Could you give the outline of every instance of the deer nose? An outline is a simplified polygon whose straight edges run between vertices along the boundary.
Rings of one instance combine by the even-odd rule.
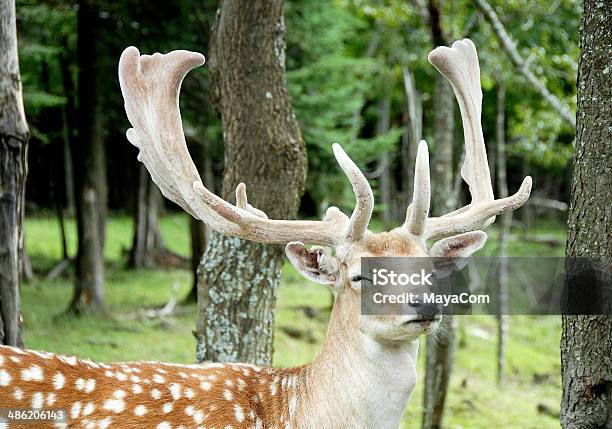
[[[433,303],[424,302],[423,294],[419,294],[407,304],[411,307],[411,312],[413,312],[417,315],[430,316],[435,316],[440,314],[440,309],[437,304]]]

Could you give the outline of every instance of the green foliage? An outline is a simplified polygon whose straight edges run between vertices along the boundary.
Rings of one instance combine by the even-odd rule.
[[[401,133],[407,118],[402,69],[410,69],[423,102],[423,136],[435,149],[432,93],[437,71],[425,60],[433,45],[426,9],[419,10],[418,3],[399,0],[286,0],[285,12],[287,80],[294,108],[309,154],[309,177],[306,190],[316,207],[323,209],[330,204],[352,208],[352,194],[331,153],[331,143],[340,142],[364,170],[373,171],[379,166],[381,152],[388,151],[394,159],[400,151]],[[506,82],[507,139],[512,157],[519,161],[523,159],[544,174],[557,175],[564,170],[571,155],[574,133],[515,70],[487,22],[481,17],[472,1],[460,0],[451,2],[439,2],[442,30],[448,41],[469,35],[476,42],[480,54],[484,95],[483,120],[487,140],[492,140],[495,120],[495,91],[500,78]],[[137,0],[111,2],[100,0],[101,36],[100,70],[106,135],[113,142],[122,139],[127,126],[116,76],[116,63],[122,49],[131,44],[139,46],[144,53],[182,48],[207,52],[210,28],[214,26],[217,5],[215,1],[171,0],[152,8],[148,2]],[[51,143],[64,139],[63,111],[68,99],[62,80],[66,71],[77,88],[76,51],[78,33],[76,27],[76,4],[70,1],[38,2],[31,0],[18,0],[19,48],[26,111],[34,139]],[[491,0],[491,4],[516,42],[519,53],[529,62],[530,68],[555,96],[575,109],[579,5],[575,1],[540,2]],[[187,136],[190,141],[206,145],[206,154],[218,163],[223,153],[220,121],[209,100],[207,68],[193,70],[185,81],[181,105]],[[386,93],[391,97],[390,131],[381,135],[377,132],[380,115],[378,107]],[[393,162],[394,176],[404,177],[401,163]],[[462,134],[457,124],[456,148],[462,147]],[[60,58],[69,63],[68,70],[61,70]]]

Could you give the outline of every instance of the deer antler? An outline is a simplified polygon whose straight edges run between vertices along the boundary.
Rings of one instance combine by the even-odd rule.
[[[336,208],[332,206],[321,221],[271,220],[261,211],[248,204],[245,185],[241,183],[236,190],[236,205],[231,204],[211,192],[205,187],[189,154],[184,135],[178,101],[180,86],[188,71],[205,63],[202,54],[182,50],[174,51],[167,54],[141,55],[136,47],[129,47],[122,53],[119,64],[119,79],[128,118],[133,127],[127,131],[127,139],[140,150],[138,158],[145,164],[152,178],[165,196],[178,204],[194,217],[203,221],[219,232],[258,242],[285,244],[292,241],[333,246],[345,241],[355,241],[360,239],[366,231],[373,209],[373,194],[368,182],[359,169],[338,144],[333,145],[333,151],[337,161],[351,183],[356,197],[356,205],[350,220]]]
[[[466,155],[461,174],[468,186],[472,199],[469,205],[440,217],[427,218],[430,194],[429,177],[429,167],[427,159],[427,145],[421,142],[415,168],[415,180],[413,201],[408,211],[404,226],[411,234],[427,239],[437,239],[470,231],[484,229],[494,221],[496,215],[514,210],[523,205],[530,195],[532,180],[527,176],[516,194],[506,198],[495,200],[493,193],[482,129],[480,124],[482,95],[480,80],[480,71],[476,49],[471,40],[465,39],[453,43],[452,48],[438,47],[430,53],[428,59],[451,83],[460,107],[464,133]]]

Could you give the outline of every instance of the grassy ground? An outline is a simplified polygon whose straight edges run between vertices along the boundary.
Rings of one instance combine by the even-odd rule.
[[[29,348],[60,352],[103,361],[147,359],[189,363],[194,360],[194,344],[192,333],[195,321],[195,305],[180,307],[177,315],[166,319],[148,318],[145,311],[168,302],[175,284],[181,297],[188,292],[191,282],[190,272],[180,270],[162,271],[158,270],[128,271],[123,268],[123,251],[129,247],[132,233],[130,220],[124,216],[109,219],[105,254],[107,265],[106,299],[112,319],[87,317],[76,319],[61,315],[71,299],[71,281],[68,277],[47,282],[43,275],[61,256],[59,229],[54,219],[30,218],[26,219],[26,244],[38,276],[32,283],[24,285],[22,292],[25,340]],[[496,321],[490,316],[464,316],[459,319],[459,339],[456,360],[450,388],[446,418],[446,428],[510,428],[533,429],[559,428],[558,420],[545,413],[539,414],[538,408],[558,410],[560,395],[559,357],[560,317],[511,316],[507,361],[507,383],[502,389],[495,382]],[[330,293],[323,287],[303,280],[286,264],[280,289],[277,308],[274,362],[276,366],[292,366],[308,362],[315,357],[325,332],[331,299]],[[173,251],[186,255],[189,251],[188,220],[185,216],[173,215],[162,218],[162,233],[167,244]],[[512,235],[508,248],[509,255],[562,255],[562,247],[531,242],[521,235]],[[406,411],[402,428],[419,428],[423,385],[421,380]],[[537,226],[537,235],[564,241],[563,230],[556,224]],[[74,223],[68,222],[70,253],[75,249]],[[495,230],[490,241],[481,254],[495,254]],[[419,373],[422,379],[422,356]]]

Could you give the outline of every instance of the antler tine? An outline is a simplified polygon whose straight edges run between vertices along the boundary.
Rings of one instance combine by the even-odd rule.
[[[439,238],[472,230],[483,229],[494,221],[496,215],[518,208],[528,199],[531,189],[531,177],[526,177],[517,193],[510,197],[499,200],[494,199],[493,191],[480,119],[481,115],[482,93],[480,82],[480,70],[476,48],[470,39],[454,42],[451,48],[445,47],[438,47],[429,54],[428,59],[451,83],[460,107],[464,133],[466,156],[460,173],[468,185],[472,199],[469,205],[441,217],[428,219],[424,236],[428,238]]]
[[[518,191],[513,195],[506,198],[483,202],[475,205],[470,206],[464,211],[453,216],[432,218],[428,219],[425,234],[426,239],[437,239],[456,234],[483,229],[488,225],[488,220],[498,215],[515,210],[522,206],[528,199],[531,191],[532,183],[531,177],[527,175],[524,179]]]
[[[147,167],[153,179],[166,197],[174,201],[191,214],[195,215],[189,204],[181,196],[181,180],[189,184],[200,178],[190,157],[177,157],[176,154],[187,150],[178,109],[172,109],[171,106],[178,105],[178,89],[185,75],[191,69],[204,63],[204,58],[201,54],[185,51],[175,51],[166,57],[164,63],[168,66],[154,76],[161,79],[154,85],[142,86],[140,80],[147,76],[152,80],[152,73],[162,62],[162,54],[146,55],[141,56],[136,47],[127,47],[122,54],[119,63],[119,81],[124,96],[125,108],[129,121],[135,127],[128,129],[126,134],[129,141],[140,150],[138,157]],[[174,175],[160,175],[154,165],[162,165],[174,171]],[[140,100],[154,98],[158,101],[144,109],[140,108]],[[160,120],[164,121],[164,126],[150,127]],[[146,150],[146,146],[152,146],[154,150]]]
[[[423,235],[425,228],[430,206],[430,196],[431,192],[430,185],[430,176],[429,155],[427,143],[422,139],[418,147],[415,165],[413,195],[412,202],[408,208],[404,225],[410,233],[416,236]]]
[[[373,192],[367,180],[361,171],[345,152],[339,144],[336,143],[332,145],[334,155],[339,165],[351,183],[356,199],[356,204],[344,234],[345,239],[350,242],[358,241],[362,238],[366,231],[373,211],[374,203]]]
[[[463,178],[469,187],[473,203],[494,199],[484,140],[480,120],[481,114],[482,94],[480,82],[480,71],[476,49],[472,41],[467,38],[453,43],[452,48],[444,47],[438,47],[429,54],[428,59],[450,82],[454,90],[460,108],[463,125],[466,155],[461,172]]]
[[[186,51],[173,51],[167,54],[141,55],[136,47],[129,47],[122,53],[119,63],[119,79],[128,118],[133,127],[127,131],[128,140],[140,150],[138,159],[142,161],[165,196],[178,204],[194,217],[203,221],[219,232],[259,242],[285,244],[292,241],[332,246],[344,240],[343,231],[347,220],[333,211],[321,221],[269,220],[264,213],[248,204],[244,183],[236,188],[237,206],[232,205],[205,188],[188,151],[183,131],[178,102],[180,87],[184,77],[189,70],[205,63],[202,54]]]

